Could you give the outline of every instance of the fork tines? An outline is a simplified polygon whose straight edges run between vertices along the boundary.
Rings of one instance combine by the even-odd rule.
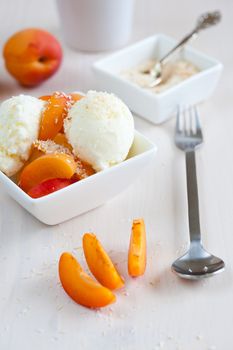
[[[202,135],[200,123],[197,108],[196,106],[192,106],[188,105],[190,106],[178,106],[177,116],[176,125],[176,133],[182,133],[188,135],[197,135],[202,138]]]

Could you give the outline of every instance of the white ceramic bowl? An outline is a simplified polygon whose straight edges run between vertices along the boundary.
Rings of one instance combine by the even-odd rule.
[[[121,71],[136,66],[150,58],[160,58],[172,48],[176,44],[175,40],[162,34],[160,34],[147,38],[133,45],[119,51],[97,62],[92,66],[97,79],[98,87],[109,92],[117,94],[129,107],[133,112],[155,124],[161,123],[165,121],[175,113],[178,104],[186,105],[198,103],[206,99],[211,95],[215,88],[219,79],[223,66],[219,61],[187,46],[180,52],[181,57],[192,62],[200,68],[200,72],[180,83],[160,93],[155,94],[132,83],[120,76]]]
[[[135,132],[135,138],[127,159],[123,162],[108,169],[93,175],[85,179],[75,183],[65,188],[41,198],[35,199],[31,198],[14,183],[14,182],[0,171],[0,181],[7,192],[13,198],[23,207],[34,216],[42,222],[49,225],[54,225],[60,223],[97,207],[103,204],[113,197],[118,194],[131,184],[153,158],[157,150],[156,146],[138,132]]]

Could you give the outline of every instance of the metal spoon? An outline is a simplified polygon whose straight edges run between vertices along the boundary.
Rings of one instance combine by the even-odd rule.
[[[214,275],[223,271],[225,267],[223,260],[207,252],[200,243],[193,241],[190,245],[188,252],[184,255],[175,261],[172,265],[172,270],[181,277],[183,278],[195,280],[200,279],[204,277],[209,277]]]
[[[179,49],[181,49],[189,40],[197,37],[199,32],[204,29],[208,28],[219,23],[221,19],[221,15],[220,11],[216,11],[212,12],[208,12],[200,16],[197,21],[196,26],[192,31],[188,34],[172,49],[155,64],[149,71],[145,71],[144,73],[149,73],[154,79],[152,83],[151,82],[150,87],[154,87],[158,85],[162,82],[162,67],[171,56],[171,55]]]
[[[207,252],[203,247],[201,239],[201,233],[199,215],[199,211],[198,194],[195,159],[195,149],[203,143],[203,139],[202,132],[196,107],[190,107],[188,110],[181,113],[180,109],[178,110],[175,137],[176,146],[180,149],[185,152],[186,164],[187,183],[188,205],[190,240],[190,246],[188,251],[181,257],[176,260],[172,265],[172,270],[183,278],[196,280],[204,277],[208,277],[218,273],[224,270],[225,265],[223,260]],[[182,114],[183,114],[183,123],[181,123]]]

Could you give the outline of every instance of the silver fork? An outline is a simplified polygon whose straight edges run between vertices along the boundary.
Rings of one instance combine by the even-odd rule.
[[[189,279],[199,279],[199,278],[211,276],[224,270],[225,264],[221,259],[207,252],[203,247],[201,237],[199,214],[198,193],[196,173],[195,153],[195,149],[203,143],[203,138],[196,107],[190,107],[182,112],[179,108],[177,115],[175,138],[175,143],[178,148],[185,152],[186,162],[187,189],[188,197],[188,213],[189,219],[190,245],[188,251],[181,257],[176,260],[172,265],[172,270],[181,277]],[[180,117],[183,113],[183,118]]]

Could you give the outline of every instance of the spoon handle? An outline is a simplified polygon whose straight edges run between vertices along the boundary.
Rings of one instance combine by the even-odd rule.
[[[188,41],[197,37],[198,33],[198,31],[196,27],[195,29],[188,34],[178,42],[178,44],[174,47],[165,55],[160,59],[160,63],[165,63],[165,62],[169,56],[170,59],[170,56],[178,50],[182,48]]]
[[[195,156],[195,152],[193,149],[192,151],[188,151],[184,154],[186,154],[186,170],[187,182],[188,204],[189,227],[190,233],[190,238],[191,242],[192,242],[196,241],[201,242],[200,224],[199,215],[198,189],[197,184],[196,167]]]

